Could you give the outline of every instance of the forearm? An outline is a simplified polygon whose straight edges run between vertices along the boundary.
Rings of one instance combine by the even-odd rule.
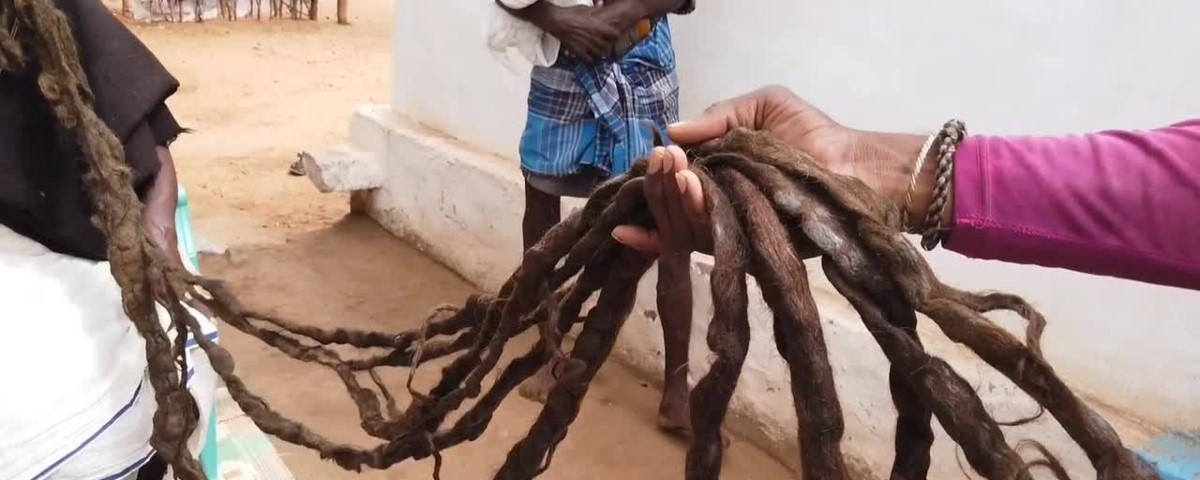
[[[1152,131],[1113,131],[1061,137],[1012,137],[968,136],[959,147],[954,162],[952,193],[943,212],[943,225],[951,226],[946,248],[970,257],[1044,266],[1200,290],[1200,175],[1200,119]],[[866,156],[893,159],[880,167],[879,193],[904,207],[911,233],[920,233],[930,202],[936,164],[931,155],[919,175],[909,203],[905,199],[923,136],[862,132],[869,138],[864,144],[883,152],[872,152]]]
[[[143,222],[148,238],[172,259],[181,261],[178,251],[175,224],[175,212],[178,201],[178,187],[176,171],[171,153],[167,147],[160,146],[156,148],[161,167],[147,190],[144,202]]]
[[[1060,268],[1200,290],[1200,162],[1200,119],[1153,131],[1133,132],[1116,131],[1065,137],[968,137],[961,146],[955,159],[953,229],[946,247],[968,256]]]
[[[653,18],[679,11],[686,1],[682,0],[641,0],[630,3],[640,3],[643,7],[645,15],[640,18]]]
[[[550,20],[554,10],[559,7],[544,1],[539,0],[524,8],[520,9],[511,8],[501,0],[495,0],[496,4],[508,13],[520,19],[534,24],[543,30],[548,30],[550,26]]]
[[[601,10],[602,14],[610,16],[610,23],[619,30],[624,31],[631,29],[641,20],[656,18],[679,10],[684,2],[680,0],[607,0]]]

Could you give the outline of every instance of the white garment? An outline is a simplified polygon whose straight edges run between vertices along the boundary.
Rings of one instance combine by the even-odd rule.
[[[488,46],[495,52],[506,53],[511,49],[516,50],[535,66],[547,67],[553,65],[557,59],[561,44],[559,40],[531,23],[515,17],[493,2],[491,2],[492,16],[488,34]],[[593,0],[544,0],[558,7],[593,6]],[[521,9],[533,4],[537,0],[500,0],[507,6],[514,9]]]
[[[59,254],[0,225],[0,319],[5,319],[0,334],[0,447],[0,479],[15,480],[122,478],[150,456],[149,440],[155,406],[153,390],[147,377],[144,342],[123,312],[119,289],[106,262],[97,262]],[[216,377],[203,353],[191,348],[188,353],[189,390],[197,398],[201,421],[188,444],[197,455],[212,408]],[[216,329],[207,319],[193,310],[207,337],[215,338]],[[170,321],[164,308],[158,306],[159,317],[165,324]]]

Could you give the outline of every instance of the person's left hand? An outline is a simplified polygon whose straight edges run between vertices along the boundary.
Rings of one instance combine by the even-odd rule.
[[[618,226],[612,233],[615,239],[629,247],[648,253],[660,255],[673,254],[689,254],[694,251],[709,253],[712,248],[711,232],[705,209],[705,202],[699,178],[689,169],[685,152],[678,146],[673,145],[668,147],[655,147],[650,154],[644,189],[648,205],[658,228],[653,230],[631,225]]]
[[[184,259],[178,247],[177,233],[173,223],[167,224],[160,221],[155,221],[153,215],[147,215],[144,220],[146,234],[151,243],[160,250],[171,265],[182,270],[187,271]],[[166,290],[166,276],[155,275],[159,277],[152,282],[155,297],[164,301],[168,298]],[[181,299],[185,304],[209,318],[213,318],[213,312],[205,305],[194,299]]]

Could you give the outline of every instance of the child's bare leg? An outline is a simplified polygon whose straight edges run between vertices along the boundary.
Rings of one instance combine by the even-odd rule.
[[[664,339],[665,374],[662,398],[659,409],[659,427],[665,431],[686,434],[690,432],[690,412],[688,404],[688,354],[692,320],[692,296],[690,266],[690,254],[664,253],[658,261],[657,308],[659,313]]]
[[[525,186],[525,207],[522,227],[524,250],[527,250],[535,244],[555,225],[561,221],[561,197],[543,192],[534,187],[527,182]],[[519,394],[527,399],[544,402],[554,382],[550,369],[553,365],[548,365],[519,387]]]
[[[551,228],[561,221],[561,197],[543,192],[526,182],[525,187],[525,205],[522,228],[523,238],[523,251],[527,250],[537,243]]]

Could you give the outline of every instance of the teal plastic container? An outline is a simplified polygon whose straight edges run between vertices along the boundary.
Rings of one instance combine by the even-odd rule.
[[[175,220],[178,240],[187,259],[198,272],[199,269],[198,253],[195,247],[194,238],[188,199],[185,188],[179,184],[177,205]],[[216,422],[215,403],[207,427],[206,441],[201,450],[200,459],[201,465],[209,480],[219,480]]]
[[[184,187],[181,184],[178,188],[178,198],[175,219],[178,240],[189,261],[195,269],[199,269],[198,253],[195,247],[187,194]]]

